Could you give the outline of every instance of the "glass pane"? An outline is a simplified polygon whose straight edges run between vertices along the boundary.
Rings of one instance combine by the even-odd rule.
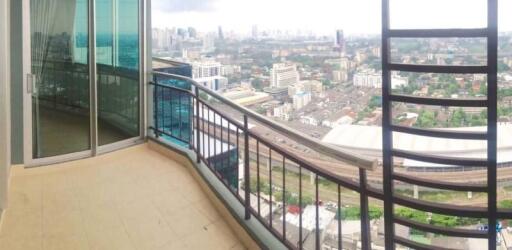
[[[96,52],[98,73],[97,77],[98,87],[98,133],[99,145],[104,145],[139,136],[139,81],[140,77],[139,66],[139,5],[137,0],[96,0],[97,16]]]
[[[33,158],[47,157],[82,151],[90,149],[89,74],[88,51],[88,0],[31,0],[31,52],[32,72],[34,76],[34,89],[32,97],[33,147]]]

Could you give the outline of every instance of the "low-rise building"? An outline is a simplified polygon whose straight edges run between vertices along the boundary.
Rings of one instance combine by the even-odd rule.
[[[295,110],[299,110],[310,103],[312,99],[311,93],[307,92],[302,92],[295,94],[293,97],[293,107]]]
[[[223,96],[234,101],[236,103],[243,106],[248,106],[260,103],[263,103],[268,101],[272,99],[270,95],[266,93],[254,91],[253,89],[240,87],[239,88],[231,89],[227,92],[224,93]]]

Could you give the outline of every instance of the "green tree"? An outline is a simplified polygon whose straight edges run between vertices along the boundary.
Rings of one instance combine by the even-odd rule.
[[[375,95],[373,96],[372,96],[369,102],[369,106],[372,110],[373,109],[377,107],[381,107],[382,105],[382,97],[380,96]]]
[[[433,127],[437,125],[436,116],[434,112],[425,110],[422,110],[419,114],[416,125],[417,126],[421,128],[429,128]]]
[[[260,90],[263,89],[263,83],[261,79],[254,79],[252,82],[252,87],[256,89],[256,90]]]
[[[465,112],[464,112],[462,108],[459,108],[454,111],[450,119],[450,126],[455,127],[461,127],[466,125],[467,120],[467,116]]]

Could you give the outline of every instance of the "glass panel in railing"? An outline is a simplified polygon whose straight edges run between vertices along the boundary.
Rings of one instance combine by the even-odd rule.
[[[153,110],[155,113],[155,130],[159,131],[159,136],[173,143],[186,147],[189,145],[192,140],[192,127],[193,119],[192,115],[195,107],[189,91],[190,85],[187,81],[179,79],[174,79],[173,77],[169,76],[155,74],[154,76],[155,84],[153,88],[154,93],[153,94]]]

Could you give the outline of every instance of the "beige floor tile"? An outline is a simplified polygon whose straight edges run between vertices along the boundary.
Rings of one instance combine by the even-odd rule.
[[[111,228],[102,228],[104,229],[97,228],[91,229],[87,229],[87,236],[88,244],[91,250],[136,250],[135,246],[129,237],[123,225],[119,227]]]
[[[4,237],[0,237],[0,249],[4,250],[41,250],[42,248],[42,236],[37,237],[31,236],[29,239],[28,237],[22,238]]]
[[[237,244],[230,248],[230,250],[246,250],[247,248],[241,243],[237,243]]]
[[[0,231],[0,249],[18,250],[89,249],[124,249],[133,250],[158,249],[243,249],[235,235],[223,221],[187,168],[152,150],[145,144],[92,158],[43,167],[16,169],[9,192],[10,201],[9,208],[3,216],[3,225]]]
[[[178,211],[185,209],[192,204],[179,192],[171,192],[166,193],[162,193],[153,197],[152,198],[153,203],[160,213],[165,216],[171,216]]]
[[[193,202],[193,206],[209,219],[210,222],[212,223],[220,219],[221,217],[214,206],[213,205],[210,200],[206,199],[203,199],[199,201],[194,203]]]
[[[0,249],[10,249],[14,250],[21,249],[42,249],[42,216],[40,212],[28,213],[12,210],[7,210],[3,216],[3,222],[2,229],[0,233]]]
[[[136,218],[127,219],[123,219],[125,228],[131,240],[137,247],[137,249],[152,249],[163,246],[170,241],[175,240],[179,240],[175,232],[173,232],[165,220],[160,216],[155,216],[146,214],[142,214]]]
[[[43,237],[43,250],[67,250],[71,249],[76,250],[86,250],[90,249],[85,234],[78,234],[74,235],[51,235]]]
[[[77,235],[85,233],[84,222],[81,212],[78,210],[73,211],[63,211],[46,213],[43,210],[43,237],[58,236],[70,236]]]
[[[165,244],[162,246],[154,248],[154,250],[179,250],[190,249],[185,243],[183,240],[180,239],[176,240],[170,241]]]
[[[172,229],[176,232],[178,236],[183,237],[204,230],[205,227],[211,224],[210,220],[204,215],[200,213],[197,209],[191,206],[187,206],[175,211],[170,215],[166,215],[165,218],[168,223]]]
[[[196,185],[181,185],[178,189],[178,191],[182,193],[188,201],[194,203],[208,198],[207,197],[206,195],[199,185],[194,183]]]
[[[82,217],[84,221],[84,226],[87,231],[107,230],[112,228],[116,228],[123,227],[123,223],[120,216],[116,206],[113,202],[107,202],[103,203],[88,203],[81,205],[81,210]]]
[[[226,222],[220,220],[216,222],[212,224],[211,224],[207,227],[207,231],[209,235],[209,238],[221,245],[221,247],[225,248],[226,249],[230,249],[234,247],[238,244],[240,243],[236,237],[234,235],[232,231],[229,227]]]
[[[185,243],[189,249],[214,249],[225,250],[230,249],[236,246],[239,242],[234,236],[230,235],[225,235],[224,229],[221,228],[214,224],[212,224],[200,230],[188,235],[184,239]]]

